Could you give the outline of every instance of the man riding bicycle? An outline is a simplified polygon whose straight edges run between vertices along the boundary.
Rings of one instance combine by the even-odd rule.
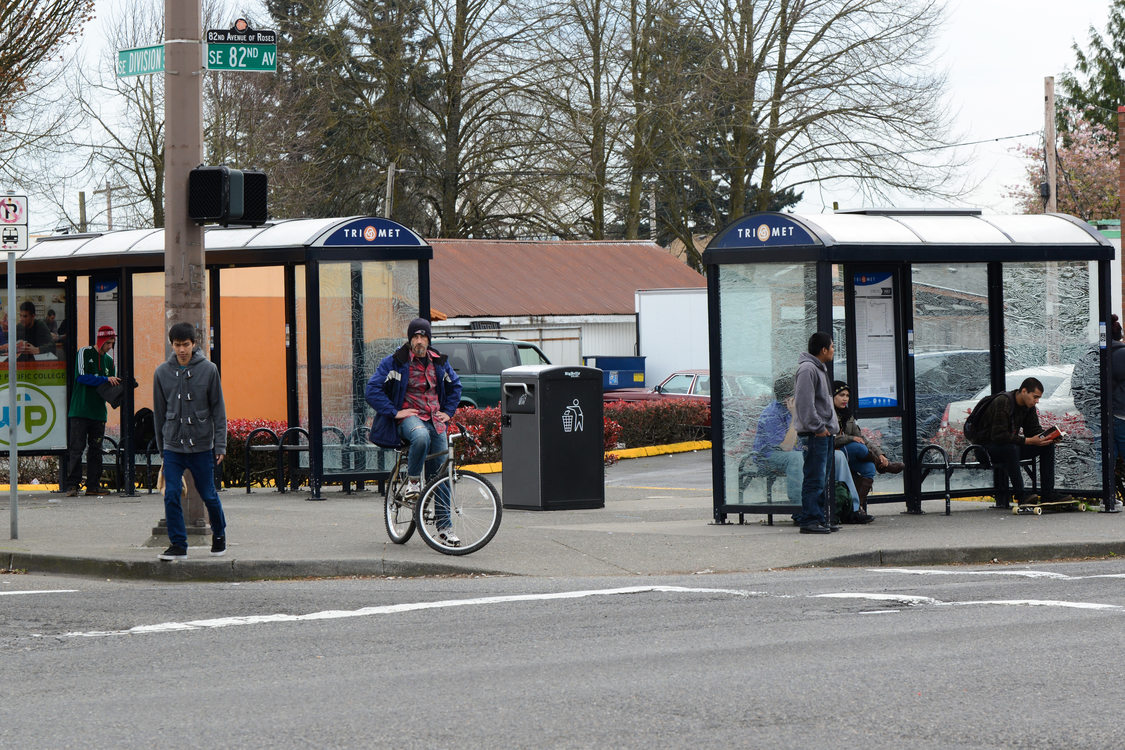
[[[428,476],[433,476],[441,467],[447,447],[447,425],[457,408],[462,390],[459,377],[449,364],[447,357],[431,347],[431,323],[423,318],[415,318],[408,326],[406,344],[382,360],[366,386],[365,397],[375,412],[370,432],[370,440],[381,447],[396,448],[402,440],[409,443],[405,497],[410,500],[420,495],[423,464]],[[438,522],[439,529],[450,526],[447,518],[445,524]],[[439,454],[427,461],[427,456]]]

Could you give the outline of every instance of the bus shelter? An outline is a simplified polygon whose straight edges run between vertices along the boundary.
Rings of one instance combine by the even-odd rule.
[[[907,464],[902,475],[878,474],[868,503],[905,502],[907,511],[921,513],[923,500],[945,498],[944,483],[934,474],[924,479],[919,452],[934,443],[955,459],[968,444],[960,429],[975,402],[988,393],[1017,388],[1026,377],[1038,377],[1046,388],[1039,409],[1042,424],[1058,424],[1069,434],[1056,448],[1056,488],[1078,496],[1106,499],[1113,490],[1107,384],[1111,375],[1105,354],[1112,302],[1111,269],[1114,247],[1090,225],[1068,215],[983,215],[977,210],[862,210],[813,215],[754,213],[731,223],[713,238],[703,255],[707,273],[712,384],[712,405],[714,520],[724,524],[731,513],[789,514],[801,506],[771,460],[766,421],[777,416],[809,336],[817,330],[831,332],[837,348],[830,376],[849,383],[857,424],[892,457]],[[957,472],[953,497],[989,495],[995,491],[992,471]]]
[[[366,440],[372,412],[364,400],[364,388],[380,359],[404,343],[407,323],[417,316],[430,317],[429,271],[432,249],[424,239],[404,226],[377,216],[274,221],[258,227],[207,228],[204,234],[206,268],[199,274],[200,292],[206,292],[210,350],[204,353],[221,369],[229,428],[246,431],[256,424],[274,424],[291,433],[286,440],[292,460],[308,470],[313,499],[319,499],[322,484],[385,479],[390,456]],[[152,406],[152,372],[170,353],[164,309],[164,229],[141,229],[94,234],[52,236],[35,241],[16,265],[16,307],[31,301],[41,321],[51,320],[53,343],[40,354],[18,363],[19,398],[42,408],[17,424],[21,454],[62,455],[66,447],[66,414],[74,378],[73,363],[78,348],[94,342],[98,327],[110,324],[119,335],[112,354],[119,374],[137,380],[136,390],[127,389],[120,409],[111,410],[106,432],[121,449],[126,487],[134,487],[138,455],[145,452],[134,423],[139,412]],[[0,439],[8,440],[5,423]],[[0,302],[7,309],[6,292]]]

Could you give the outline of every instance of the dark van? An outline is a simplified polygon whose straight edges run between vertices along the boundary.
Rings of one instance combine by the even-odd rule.
[[[461,406],[482,407],[498,406],[500,402],[500,374],[502,370],[519,365],[551,364],[545,353],[532,343],[499,338],[434,338],[431,343],[436,350],[449,357],[449,361],[462,383]]]

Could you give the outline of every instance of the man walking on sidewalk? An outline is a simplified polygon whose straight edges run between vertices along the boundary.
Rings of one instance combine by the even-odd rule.
[[[226,553],[226,521],[215,487],[214,468],[224,460],[227,433],[225,406],[218,370],[195,346],[195,330],[190,323],[177,323],[168,331],[173,354],[155,370],[153,390],[155,433],[158,448],[161,452],[165,479],[165,516],[171,546],[158,558],[168,562],[187,558],[188,545],[181,501],[184,471],[190,471],[207,510],[212,532],[211,555],[218,556]]]
[[[794,398],[795,404],[794,425],[802,444],[804,455],[802,491],[802,510],[796,517],[801,533],[825,534],[838,528],[827,522],[822,507],[827,508],[829,500],[825,502],[826,479],[830,460],[834,452],[834,436],[839,430],[831,392],[826,364],[834,358],[834,342],[829,334],[818,331],[809,338],[807,352],[800,353],[794,384]]]
[[[86,494],[90,496],[107,494],[100,484],[103,461],[102,439],[104,435],[107,418],[106,402],[98,392],[98,387],[106,383],[116,386],[121,382],[116,375],[114,362],[108,351],[114,346],[116,334],[113,328],[107,325],[98,328],[95,346],[86,346],[79,350],[75,369],[75,384],[68,413],[68,447],[64,490],[67,497],[77,496],[81,477],[83,451],[87,453],[87,471]]]

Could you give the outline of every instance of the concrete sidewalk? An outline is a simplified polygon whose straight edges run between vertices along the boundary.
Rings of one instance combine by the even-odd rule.
[[[121,578],[236,580],[316,576],[481,574],[543,576],[648,575],[740,571],[811,565],[895,566],[1019,561],[1125,555],[1125,514],[1078,512],[1016,517],[982,502],[955,502],[952,515],[944,517],[942,501],[927,502],[925,516],[902,515],[902,503],[871,506],[875,524],[846,527],[834,535],[800,535],[784,516],[766,527],[763,517],[749,516],[746,525],[713,526],[709,451],[626,460],[606,469],[606,508],[580,511],[505,511],[498,535],[484,550],[459,558],[433,552],[416,535],[405,545],[390,544],[382,525],[382,496],[373,491],[348,495],[329,487],[322,502],[307,501],[308,492],[281,494],[272,489],[230,490],[220,493],[228,519],[228,555],[211,559],[206,546],[192,547],[188,561],[170,564],[155,559],[168,540],[150,535],[164,513],[161,495],[66,498],[46,492],[20,492],[18,512],[19,539],[7,539],[10,520],[7,493],[0,500],[0,568]],[[502,475],[490,475],[503,497]]]

